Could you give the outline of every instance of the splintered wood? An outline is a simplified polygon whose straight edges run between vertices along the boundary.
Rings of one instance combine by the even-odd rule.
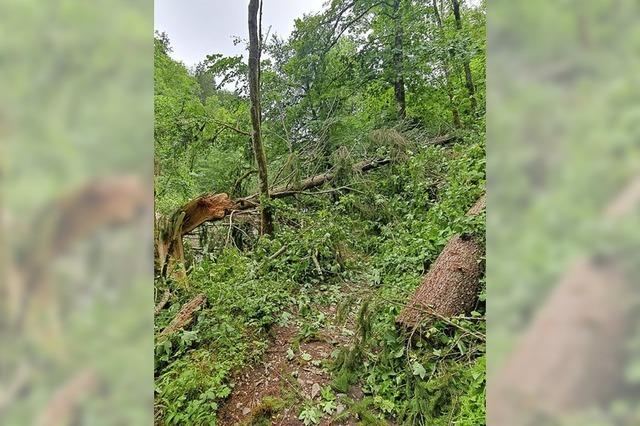
[[[191,201],[179,210],[185,214],[182,220],[180,231],[182,235],[187,234],[206,221],[217,220],[224,218],[229,211],[233,208],[235,203],[231,200],[227,194],[222,193],[220,194],[205,194]]]
[[[164,276],[171,276],[178,279],[183,279],[187,276],[184,270],[184,259],[183,236],[191,232],[205,222],[221,220],[234,211],[253,209],[260,206],[258,193],[246,197],[233,200],[225,192],[215,194],[204,194],[185,204],[168,218],[157,218],[156,223],[155,260],[157,269]],[[296,184],[276,187],[269,190],[270,198],[283,198],[295,195],[310,189],[319,187],[332,181],[336,176],[332,170],[317,175],[309,177]],[[391,158],[378,158],[370,160],[364,160],[354,164],[351,169],[354,174],[364,173],[392,163]],[[455,136],[445,135],[426,141],[427,145],[443,145],[456,140]]]
[[[194,230],[204,222],[223,219],[235,206],[235,202],[225,193],[218,194],[204,194],[187,203],[179,209],[166,222],[156,221],[156,228],[160,235],[156,238],[155,251],[157,267],[161,271],[166,268],[170,274],[179,277],[184,275],[182,267],[184,261],[183,236]]]

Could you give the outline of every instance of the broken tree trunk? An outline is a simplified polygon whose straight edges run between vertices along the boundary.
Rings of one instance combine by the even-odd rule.
[[[205,222],[220,220],[224,218],[233,211],[248,210],[259,206],[259,193],[233,201],[227,194],[222,193],[218,194],[204,194],[189,202],[179,209],[166,221],[156,221],[157,234],[155,251],[157,268],[163,276],[170,276],[180,279],[185,278],[184,261],[183,236],[192,231]],[[336,177],[331,171],[302,180],[299,185],[277,187],[271,193],[271,198],[284,198],[322,185],[329,182]],[[390,163],[391,159],[385,158],[356,163],[352,169],[354,173],[362,173]]]
[[[204,194],[189,202],[179,209],[168,219],[167,223],[156,223],[158,235],[156,242],[156,258],[158,263],[157,267],[164,275],[168,274],[179,277],[184,277],[183,267],[184,263],[183,236],[192,231],[204,222],[218,220],[224,218],[236,205],[227,194]]]
[[[478,289],[478,283],[482,273],[481,258],[485,249],[477,242],[473,236],[461,235],[456,235],[446,246],[437,258],[410,301],[397,318],[397,322],[403,325],[412,327],[416,325],[431,312],[439,316],[449,317],[469,312],[475,305]],[[486,202],[484,194],[467,213],[469,217],[483,212]]]

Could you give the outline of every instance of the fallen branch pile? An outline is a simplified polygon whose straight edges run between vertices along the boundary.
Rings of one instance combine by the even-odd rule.
[[[170,218],[162,223],[156,223],[156,229],[157,233],[155,246],[156,266],[163,276],[171,276],[182,278],[186,275],[183,268],[184,262],[183,236],[191,232],[203,223],[221,220],[234,212],[252,209],[259,206],[259,193],[233,201],[225,192],[216,194],[204,194],[189,202],[176,211]],[[295,195],[323,185],[335,179],[336,174],[333,170],[307,178],[298,183],[272,188],[269,192],[270,198],[277,199]],[[391,163],[391,158],[380,158],[360,161],[352,166],[352,173],[358,174],[370,171]],[[429,140],[425,145],[445,145],[455,140],[455,136],[445,135]]]

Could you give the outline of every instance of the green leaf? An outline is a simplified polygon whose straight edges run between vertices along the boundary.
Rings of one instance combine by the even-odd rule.
[[[426,375],[426,371],[423,365],[416,361],[415,361],[412,366],[413,370],[413,375],[415,376],[419,376],[423,380]]]
[[[302,421],[305,426],[308,426],[314,424],[318,424],[322,415],[320,411],[314,407],[307,407],[302,410],[298,418],[298,419]]]
[[[404,346],[402,347],[400,347],[397,351],[393,352],[393,357],[396,358],[401,358],[404,354],[404,350],[405,350]]]

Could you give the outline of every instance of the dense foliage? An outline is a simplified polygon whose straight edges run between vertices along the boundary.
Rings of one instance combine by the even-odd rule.
[[[483,424],[485,386],[484,291],[472,316],[427,322],[420,332],[398,328],[393,321],[448,240],[458,232],[484,235],[484,215],[470,219],[464,213],[485,190],[484,106],[485,4],[472,8],[463,5],[463,27],[457,31],[450,5],[446,2],[334,0],[320,13],[297,20],[292,34],[287,40],[274,36],[264,41],[262,67],[263,136],[272,186],[290,184],[331,169],[337,177],[325,187],[269,202],[277,223],[274,236],[258,236],[256,218],[251,212],[201,227],[185,240],[188,275],[186,281],[156,276],[157,300],[167,291],[172,294],[168,305],[156,314],[156,331],[164,329],[188,300],[203,292],[208,302],[188,328],[156,342],[156,421],[162,424],[215,424],[218,411],[232,392],[235,373],[259,361],[269,344],[274,327],[294,324],[299,332],[295,342],[313,340],[330,320],[349,336],[349,344],[335,351],[323,366],[331,377],[331,385],[323,390],[319,400],[309,400],[298,394],[282,395],[282,400],[295,400],[301,423],[316,424],[323,415],[338,420],[352,415],[366,424],[384,423],[387,418],[401,424]],[[155,41],[155,70],[156,212],[165,217],[199,194],[224,192],[235,198],[258,192],[250,136],[247,67],[242,58],[211,54],[192,70],[172,59],[168,35],[158,34]],[[354,176],[350,165],[370,158],[391,158],[391,165]],[[406,117],[400,117],[394,86],[402,74],[406,91]],[[474,111],[462,69],[466,61],[472,72],[477,106]],[[448,146],[429,145],[430,138],[447,133],[456,134],[456,143]],[[397,64],[396,29],[402,28],[401,69]],[[328,305],[338,309],[337,318],[327,319],[323,312]],[[348,396],[352,385],[363,389],[362,398]],[[291,357],[300,355],[293,341]],[[443,22],[438,26],[434,4]]]

